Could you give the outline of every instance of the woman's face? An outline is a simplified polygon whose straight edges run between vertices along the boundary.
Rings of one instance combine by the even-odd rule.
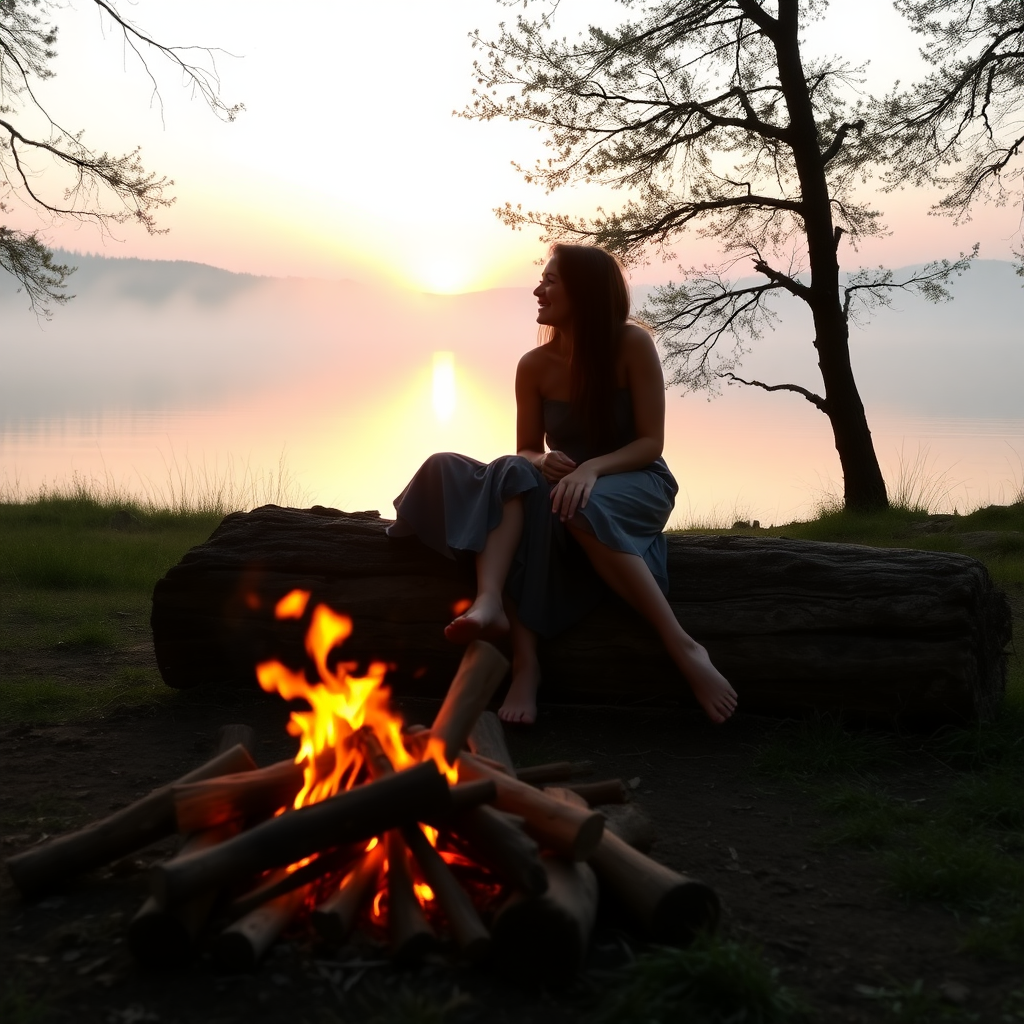
[[[553,257],[544,268],[540,282],[533,292],[538,301],[537,323],[543,325],[561,329],[570,328],[572,320],[571,305],[558,272],[557,259]]]

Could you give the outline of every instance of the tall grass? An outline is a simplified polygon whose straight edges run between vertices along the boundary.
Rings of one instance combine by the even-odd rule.
[[[276,469],[255,468],[248,462],[228,458],[226,464],[201,462],[197,466],[173,453],[165,463],[166,480],[161,484],[150,479],[139,478],[134,485],[116,479],[109,472],[102,478],[74,473],[68,478],[45,484],[30,492],[23,489],[17,479],[0,481],[0,505],[90,505],[108,509],[119,508],[138,514],[170,513],[177,516],[221,516],[233,511],[247,511],[264,504],[299,505],[308,503],[309,493],[297,482],[282,452]]]

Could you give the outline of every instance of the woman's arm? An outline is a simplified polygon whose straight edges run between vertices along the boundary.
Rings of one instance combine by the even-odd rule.
[[[643,468],[661,456],[664,443],[665,395],[661,363],[651,335],[638,325],[627,324],[624,332],[622,356],[633,407],[636,439],[621,448],[583,463],[561,479],[552,493],[552,509],[563,521],[573,516],[577,508],[585,508],[595,482],[601,476]]]
[[[517,454],[529,460],[545,477],[550,483],[554,483],[576,468],[575,462],[559,451],[545,452],[544,435],[543,405],[539,386],[540,372],[539,350],[535,350],[523,356],[518,365],[515,386],[517,410]]]

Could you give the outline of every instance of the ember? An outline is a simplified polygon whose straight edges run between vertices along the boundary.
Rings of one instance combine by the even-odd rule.
[[[295,589],[276,603],[277,618],[309,619],[305,645],[318,679],[273,660],[256,666],[260,687],[309,706],[292,712],[287,731],[299,741],[295,759],[258,769],[240,745],[190,775],[84,831],[52,841],[8,860],[13,881],[29,896],[177,830],[188,837],[179,855],[152,868],[152,895],[130,926],[132,952],[144,963],[164,965],[189,959],[206,941],[221,965],[230,970],[253,969],[283,930],[307,919],[324,942],[343,944],[360,925],[388,939],[395,961],[408,962],[446,946],[472,962],[489,956],[552,981],[581,967],[597,913],[598,882],[655,941],[682,942],[717,923],[718,901],[710,888],[659,865],[605,828],[605,819],[585,799],[623,802],[627,792],[619,780],[572,787],[573,764],[536,765],[517,778],[496,716],[484,711],[509,667],[497,649],[479,640],[470,645],[431,728],[406,727],[390,703],[385,663],[375,662],[359,677],[356,664],[339,659],[339,649],[353,631],[351,620]],[[546,782],[566,783],[569,788],[542,790]]]

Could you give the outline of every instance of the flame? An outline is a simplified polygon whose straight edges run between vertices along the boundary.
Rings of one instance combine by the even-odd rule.
[[[436,764],[439,771],[447,777],[449,784],[453,785],[458,783],[458,768],[450,765],[446,758],[444,741],[438,737],[432,737],[428,741],[423,760],[433,760]]]
[[[298,620],[304,613],[311,595],[309,591],[295,589],[279,600],[275,608],[275,616],[279,619],[294,618]]]
[[[471,600],[467,598],[456,600],[452,607],[452,613],[456,616],[460,616],[470,608],[472,604]]]
[[[414,892],[421,905],[434,900],[434,892],[428,884],[421,882],[416,882],[413,886]]]
[[[351,676],[355,663],[339,661],[333,669],[329,664],[330,654],[352,634],[352,620],[321,604],[315,606],[306,638],[306,648],[317,669],[320,680],[311,684],[302,672],[297,672],[277,661],[263,662],[256,667],[257,680],[265,691],[279,693],[285,700],[304,699],[310,704],[310,711],[293,711],[287,730],[301,741],[295,762],[303,766],[304,782],[292,805],[296,808],[324,800],[353,785],[363,765],[363,756],[350,739],[354,732],[368,723],[373,729],[383,749],[397,770],[417,762],[403,746],[401,735],[402,721],[389,707],[389,689],[383,685],[388,666],[382,662],[372,662],[365,677]],[[275,609],[279,618],[304,614],[309,592],[295,590],[280,600]]]
[[[373,837],[370,841],[366,847],[364,852],[369,852],[376,848],[379,843],[378,837]]]

